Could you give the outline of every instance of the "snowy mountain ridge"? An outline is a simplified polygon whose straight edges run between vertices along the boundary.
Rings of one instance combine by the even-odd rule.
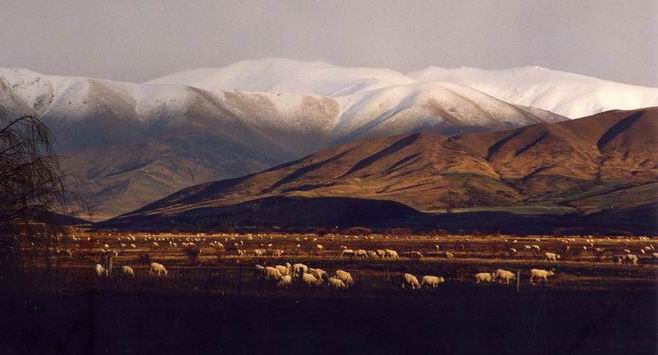
[[[532,66],[498,70],[484,70],[465,67],[448,69],[432,66],[422,70],[404,74],[388,69],[366,68],[347,68],[320,62],[301,62],[277,58],[241,62],[221,68],[212,68],[184,71],[149,81],[148,83],[182,84],[212,91],[222,90],[275,91],[298,93],[307,93],[337,97],[381,88],[430,82],[449,83],[470,87],[512,104],[536,107],[571,118],[576,118],[614,109],[630,109],[658,106],[658,88],[629,85],[571,73]]]

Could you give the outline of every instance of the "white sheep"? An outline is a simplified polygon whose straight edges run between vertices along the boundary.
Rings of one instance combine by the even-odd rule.
[[[479,273],[475,274],[476,283],[489,283],[493,282],[494,278],[494,274],[493,273],[489,273],[481,272],[483,273]]]
[[[338,289],[346,289],[347,287],[347,285],[340,279],[336,277],[331,277],[330,279],[329,277],[328,283],[331,288]]]
[[[322,282],[322,280],[318,279],[313,275],[309,273],[304,273],[302,276],[302,281],[309,287],[317,286],[321,284]]]
[[[278,281],[276,285],[279,288],[286,288],[292,285],[292,276],[290,275],[284,275],[286,276],[282,276]]]
[[[289,263],[288,265],[276,265],[275,267],[279,272],[283,276],[291,274],[290,273],[290,267],[288,267]]]
[[[351,249],[343,249],[340,254],[340,257],[350,256],[351,257],[355,255],[355,251]]]
[[[328,279],[328,273],[325,271],[321,269],[317,268],[309,268],[307,272],[313,275],[318,279],[324,280]]]
[[[556,262],[560,259],[560,255],[555,253],[549,252],[545,252],[545,259],[549,261],[553,261]]]
[[[149,275],[162,276],[167,276],[168,272],[164,266],[165,265],[159,264],[161,263],[152,262],[150,266]]]
[[[354,282],[352,277],[350,273],[346,271],[342,270],[338,270],[335,272],[335,276],[343,281],[348,287],[352,285]]]
[[[254,275],[256,279],[257,279],[261,278],[265,276],[265,267],[261,265],[257,264],[254,268]]]
[[[445,282],[445,278],[438,276],[426,275],[422,277],[421,286],[428,286],[434,288],[438,287],[439,285],[440,284]]]
[[[511,281],[516,280],[516,275],[512,272],[507,270],[501,269],[497,269],[493,275],[494,275],[494,280],[499,280],[500,282],[504,282],[508,285]]]
[[[307,272],[308,272],[309,267],[304,264],[300,263],[295,263],[297,264],[292,265],[293,269],[293,274],[297,276],[302,275]]]
[[[126,265],[122,266],[122,272],[123,276],[127,277],[134,278],[135,276],[134,270],[129,266],[124,266]]]
[[[531,269],[530,272],[531,270],[530,282],[534,284],[534,280],[539,279],[540,282],[542,279],[546,282],[548,282],[548,277],[554,275],[554,273],[552,270],[546,271],[548,270],[536,269]]]
[[[398,255],[397,251],[390,249],[385,249],[385,257],[389,258],[393,258],[395,259],[399,258],[399,253]]]
[[[424,256],[423,255],[421,252],[417,251],[412,251],[410,254],[410,258],[415,259],[420,259]]]
[[[402,288],[406,288],[406,286],[410,286],[412,290],[419,289],[421,288],[421,284],[419,283],[417,278],[413,275],[408,273],[404,273],[402,282],[401,286]]]
[[[378,249],[374,252],[376,252],[377,256],[382,258],[386,257],[386,251],[382,249]]]
[[[94,267],[96,275],[99,277],[107,277],[108,275],[108,271],[100,264],[95,264],[95,267]]]
[[[358,257],[367,258],[368,256],[367,251],[363,249],[359,249],[355,251],[355,256]]]
[[[265,278],[269,280],[280,280],[283,276],[279,270],[278,268],[267,266],[269,267],[265,267]]]
[[[637,265],[639,260],[638,256],[633,254],[626,254],[624,258],[624,262],[635,265]]]

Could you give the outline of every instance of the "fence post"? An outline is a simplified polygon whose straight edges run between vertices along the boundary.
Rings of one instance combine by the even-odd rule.
[[[113,260],[113,256],[110,254],[108,254],[107,269],[108,276],[112,276]]]
[[[517,270],[516,279],[516,293],[518,294],[520,290],[520,270]]]

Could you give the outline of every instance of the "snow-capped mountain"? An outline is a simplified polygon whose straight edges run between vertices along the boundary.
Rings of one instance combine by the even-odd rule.
[[[633,109],[658,106],[658,88],[629,85],[566,72],[558,71],[535,66],[500,70],[483,70],[465,67],[453,69],[430,67],[420,71],[409,73],[408,76],[421,82],[449,82],[470,87],[511,103],[540,108],[571,118],[578,118],[614,109]]]
[[[238,63],[221,69],[203,69],[179,73],[140,84],[81,77],[50,76],[23,69],[0,69],[3,88],[2,101],[6,113],[31,111],[42,118],[55,133],[58,150],[66,156],[65,166],[81,178],[83,192],[93,209],[107,215],[125,212],[184,187],[203,182],[241,176],[301,157],[327,147],[364,138],[380,137],[429,130],[446,134],[507,129],[542,122],[558,121],[565,118],[539,108],[509,103],[493,97],[498,94],[463,85],[455,79],[438,81],[427,79],[438,70],[426,70],[424,74],[405,75],[388,69],[346,68],[318,62],[308,63],[279,59],[268,59]],[[611,83],[609,91],[625,85]],[[587,98],[581,98],[584,107],[600,107],[587,105]],[[648,102],[643,94],[636,102]]]
[[[472,88],[512,104],[541,108],[571,118],[577,118],[615,109],[631,109],[658,106],[658,88],[629,85],[576,74],[533,66],[501,70],[483,70],[471,68],[442,68],[432,66],[422,70],[405,74],[387,69],[363,68],[346,68],[319,62],[299,62],[283,59],[274,58],[255,61],[245,61],[222,68],[193,70],[181,72],[150,81],[152,83],[182,84],[212,91],[222,90],[275,91],[324,95],[336,97],[390,87],[430,82],[451,83]]]

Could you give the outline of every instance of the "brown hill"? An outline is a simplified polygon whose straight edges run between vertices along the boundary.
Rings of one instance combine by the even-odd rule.
[[[628,111],[611,111],[581,119],[550,124],[546,123],[500,132],[466,134],[449,138],[432,132],[358,141],[343,145],[249,176],[194,186],[181,191],[136,211],[108,221],[105,225],[128,225],[136,222],[156,225],[183,217],[190,223],[201,210],[205,217],[228,215],[243,222],[253,208],[234,209],[274,198],[278,201],[294,201],[299,213],[304,214],[303,199],[337,198],[393,201],[425,213],[498,211],[535,215],[564,215],[613,216],[624,211],[652,209],[658,199],[658,143],[658,107]],[[265,224],[277,224],[277,219],[273,218]],[[287,224],[287,219],[278,219],[279,224]]]

